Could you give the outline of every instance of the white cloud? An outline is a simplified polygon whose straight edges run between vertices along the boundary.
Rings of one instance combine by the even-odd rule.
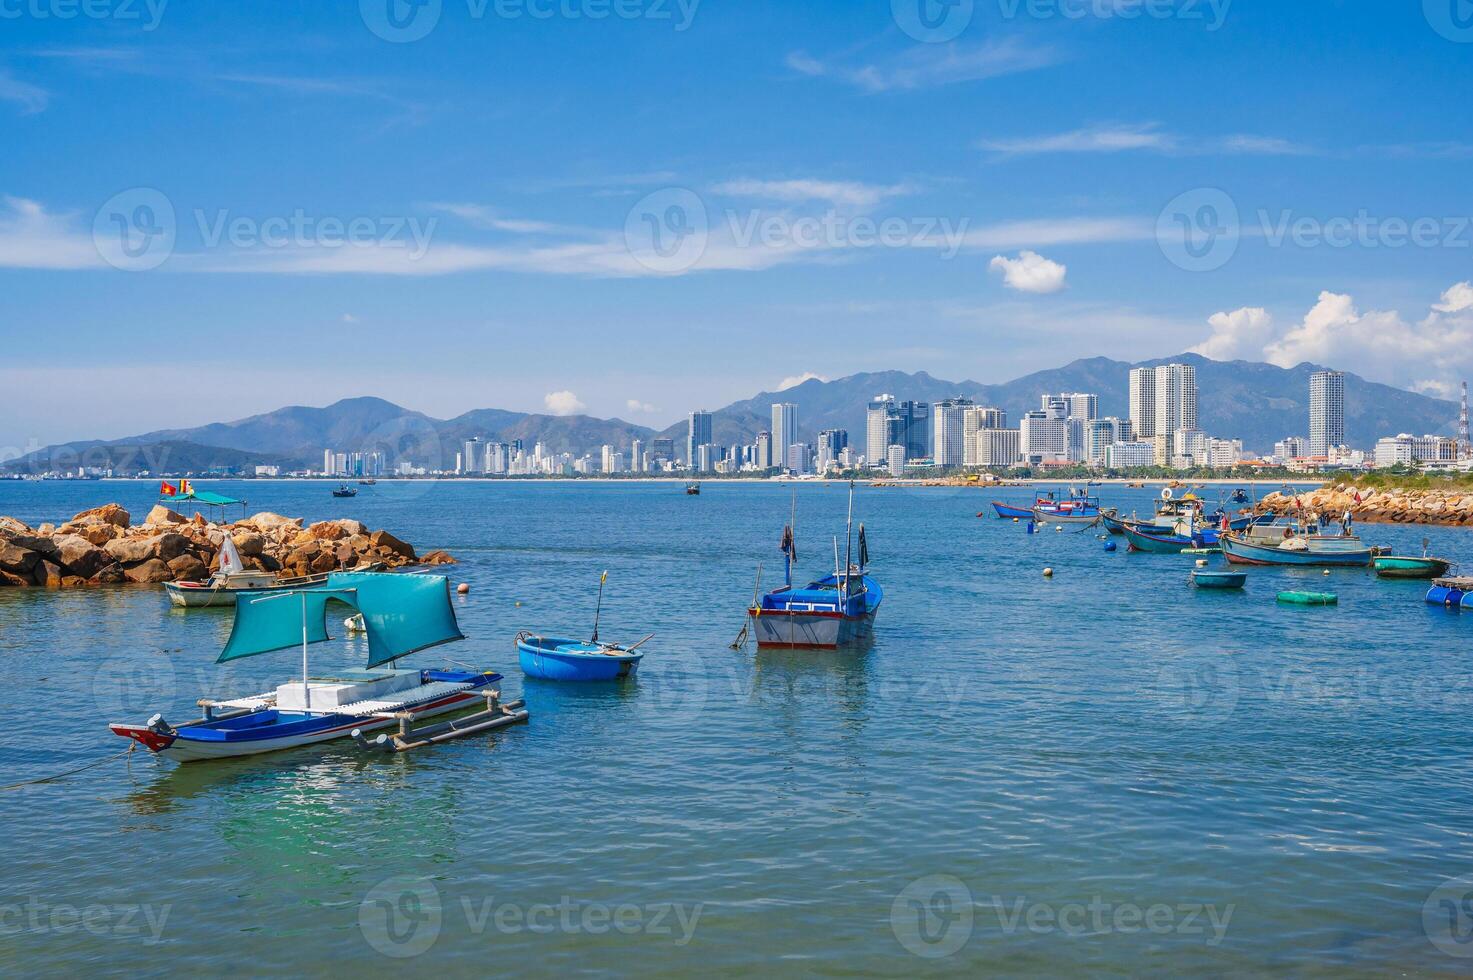
[[[556,416],[567,416],[580,414],[584,412],[586,407],[571,390],[564,390],[547,393],[544,397],[544,404],[549,413]]]
[[[1308,155],[1317,152],[1309,147],[1278,137],[1249,134],[1237,134],[1224,137],[1186,137],[1162,131],[1157,123],[1112,124],[1038,136],[1007,139],[991,138],[978,141],[979,148],[1007,156],[1055,153],[1113,153],[1140,151],[1179,155],[1209,155],[1214,154],[1271,156]]]
[[[784,391],[802,384],[810,380],[817,380],[821,382],[828,382],[828,378],[813,372],[806,372],[797,376],[791,376],[783,379],[779,384],[776,391]]]
[[[0,101],[9,102],[18,106],[21,112],[28,115],[39,113],[48,106],[50,95],[46,90],[15,78],[6,72],[0,70]]]
[[[1035,294],[1052,294],[1063,290],[1066,285],[1066,267],[1029,250],[1023,250],[1015,260],[1000,255],[993,258],[989,269],[1002,272],[1005,285],[1016,291]]]
[[[1377,381],[1431,393],[1449,392],[1473,367],[1473,284],[1465,282],[1450,287],[1422,320],[1412,322],[1393,310],[1360,311],[1351,295],[1325,291],[1300,321],[1279,329],[1266,311],[1252,307],[1211,317],[1212,335],[1194,350],[1213,358],[1237,357],[1262,360],[1286,368],[1308,362],[1350,371]]]
[[[1273,320],[1264,308],[1243,308],[1232,312],[1219,312],[1208,319],[1214,333],[1205,341],[1189,350],[1218,361],[1257,360],[1263,356],[1264,348],[1273,338]]]
[[[358,317],[351,313],[344,312],[340,318],[341,322],[345,324],[355,324],[359,322]]]
[[[103,267],[104,263],[90,234],[80,231],[73,215],[62,216],[47,212],[40,203],[22,198],[2,197],[0,211],[0,268],[53,269],[79,269]]]
[[[659,411],[654,405],[635,399],[630,399],[626,401],[626,409],[633,413],[650,414],[654,414]]]
[[[826,62],[801,51],[788,54],[787,65],[807,77],[831,77],[872,93],[912,90],[991,78],[1048,67],[1063,59],[1053,47],[1031,46],[1015,38],[974,45],[946,44],[909,46],[902,54],[884,60],[861,64],[842,64],[836,61]]]
[[[889,198],[913,193],[913,186],[906,184],[883,186],[855,182],[810,180],[768,180],[738,179],[716,185],[713,189],[716,193],[737,196],[757,197],[788,202],[826,201],[837,207],[848,206],[865,209],[874,207]]]

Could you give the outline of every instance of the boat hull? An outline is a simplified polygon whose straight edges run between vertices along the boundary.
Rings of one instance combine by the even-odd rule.
[[[1372,563],[1373,553],[1371,548],[1340,551],[1293,550],[1249,543],[1233,535],[1226,535],[1221,537],[1221,546],[1228,561],[1234,564],[1300,567],[1369,567]]]
[[[1231,589],[1241,589],[1246,585],[1247,573],[1239,572],[1194,572],[1192,578],[1193,583],[1197,588],[1222,590]]]
[[[1033,519],[1033,509],[1012,506],[994,500],[991,505],[1000,519]]]
[[[846,616],[837,612],[804,612],[781,610],[759,610],[754,608],[749,611],[754,617],[756,639],[759,648],[834,649],[862,641],[872,633],[875,614],[873,610],[858,616]]]
[[[172,605],[188,608],[197,608],[234,606],[238,595],[242,593],[266,593],[319,586],[327,581],[327,575],[323,574],[285,581],[273,580],[271,584],[213,586],[209,583],[179,582],[165,582],[164,587]]]
[[[1031,516],[1039,523],[1046,523],[1080,525],[1090,525],[1100,522],[1102,514],[1098,511],[1090,511],[1074,512],[1066,510],[1052,511],[1040,508],[1033,511]]]
[[[1192,539],[1174,535],[1158,535],[1145,532],[1137,526],[1125,525],[1124,532],[1132,550],[1140,552],[1162,554],[1180,554],[1182,549],[1194,547]]]
[[[568,649],[558,649],[558,646],[586,646],[572,641],[544,640],[540,643],[519,640],[517,645],[521,669],[527,676],[545,680],[569,682],[596,682],[621,680],[635,676],[643,653],[629,653],[618,655],[595,653],[583,653]]]
[[[1391,556],[1381,556],[1374,560],[1375,571],[1379,577],[1407,579],[1433,579],[1445,575],[1450,566],[1450,562],[1441,559]]]
[[[113,724],[109,727],[115,734],[135,740],[160,756],[182,763],[217,760],[275,752],[347,737],[356,729],[366,733],[400,725],[399,719],[345,714],[312,714],[305,712],[280,712],[269,709],[274,723],[241,730],[236,737],[218,738],[218,724],[207,722],[182,726],[171,737],[142,725]],[[482,690],[501,677],[485,673],[469,683],[473,686],[424,703],[405,707],[415,721],[473,707],[484,696]]]

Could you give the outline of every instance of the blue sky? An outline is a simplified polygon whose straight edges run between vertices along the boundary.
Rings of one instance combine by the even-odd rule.
[[[1215,357],[1329,363],[1404,387],[1448,391],[1473,360],[1473,134],[1473,2],[1309,0],[815,0],[454,0],[212,4],[133,0],[0,0],[0,385],[0,448],[134,432],[370,393],[443,417],[477,407],[587,413],[658,425],[804,376],[899,368],[993,383],[1085,355],[1137,359],[1196,349]]]

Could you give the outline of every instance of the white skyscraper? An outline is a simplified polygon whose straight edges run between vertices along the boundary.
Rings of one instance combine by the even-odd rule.
[[[1091,393],[1065,393],[1059,396],[1067,405],[1067,417],[1084,421],[1095,420],[1098,416],[1098,395]]]
[[[1131,369],[1129,384],[1129,417],[1138,439],[1152,439],[1156,431],[1156,410],[1155,405],[1156,383],[1156,369],[1148,367]]]
[[[1343,445],[1345,440],[1344,405],[1344,374],[1336,371],[1321,371],[1310,375],[1310,457],[1326,457],[1330,447]]]
[[[1146,432],[1137,427],[1137,435],[1153,437],[1156,445],[1155,458],[1157,465],[1168,465],[1173,457],[1184,454],[1175,446],[1175,434],[1179,431],[1197,430],[1197,393],[1194,366],[1182,364],[1168,364],[1154,368],[1154,429]]]
[[[939,467],[960,467],[966,463],[966,445],[965,441],[966,417],[968,410],[973,408],[972,401],[962,398],[956,398],[936,402],[933,407],[932,454],[935,465]]]
[[[797,406],[790,403],[772,404],[771,411],[772,426],[771,430],[772,442],[772,450],[778,466],[785,466],[789,455],[789,448],[798,441],[797,434]]]

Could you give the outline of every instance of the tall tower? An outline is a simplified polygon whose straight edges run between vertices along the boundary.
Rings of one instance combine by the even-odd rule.
[[[1466,459],[1473,454],[1473,442],[1470,442],[1470,429],[1468,391],[1468,384],[1465,380],[1461,386],[1461,406],[1459,428],[1459,459]]]
[[[786,467],[789,453],[789,447],[798,442],[797,425],[797,405],[790,403],[772,404],[771,409],[772,428],[771,426],[772,450],[775,461],[774,466]]]
[[[1311,457],[1327,457],[1330,448],[1345,443],[1344,410],[1344,374],[1336,371],[1319,371],[1310,376],[1310,442],[1309,451]]]

